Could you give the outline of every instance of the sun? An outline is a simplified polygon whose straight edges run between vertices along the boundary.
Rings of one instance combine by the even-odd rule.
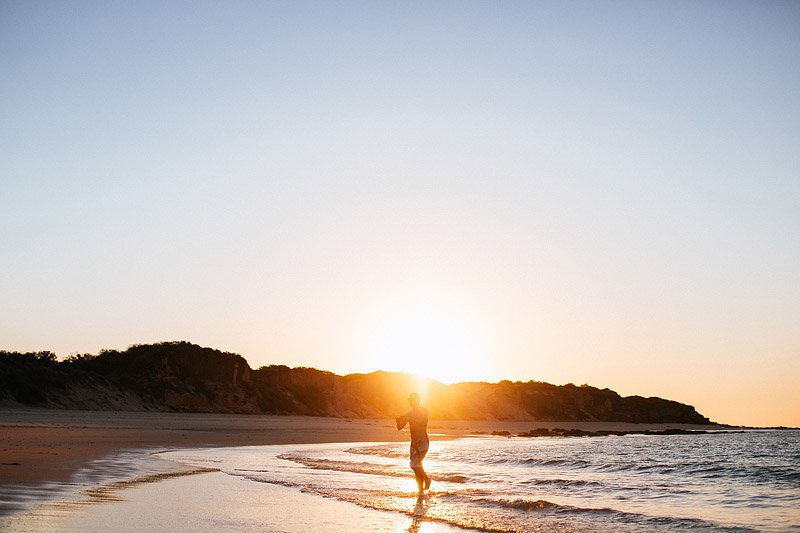
[[[432,378],[444,383],[452,383],[470,380],[479,380],[484,373],[487,360],[483,355],[482,341],[476,331],[454,313],[432,306],[417,305],[386,314],[371,330],[366,351],[370,365],[384,370],[399,371]]]

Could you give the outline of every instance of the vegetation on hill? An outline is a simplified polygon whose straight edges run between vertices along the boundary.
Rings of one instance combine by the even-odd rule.
[[[590,421],[700,424],[710,422],[691,406],[659,398],[623,397],[611,390],[571,384],[560,386],[539,382],[460,383],[448,386],[431,380],[420,383],[416,377],[400,373],[378,372],[342,376],[311,368],[292,368],[282,365],[271,365],[252,370],[242,356],[184,342],[165,342],[151,345],[134,345],[124,351],[105,350],[95,355],[73,355],[60,362],[51,352],[21,353],[0,351],[0,405],[24,405],[57,408],[109,410],[143,410],[228,413],[257,413],[374,418],[394,417],[408,408],[404,398],[410,389],[423,389],[433,418],[446,419],[560,421]]]

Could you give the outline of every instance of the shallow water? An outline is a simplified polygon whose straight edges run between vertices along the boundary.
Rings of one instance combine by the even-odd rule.
[[[379,531],[398,533],[411,530],[420,533],[457,533],[463,529],[436,523],[426,522],[417,527],[414,519],[401,514],[375,510],[273,484],[255,483],[219,472],[207,472],[203,474],[167,477],[155,483],[134,484],[117,493],[118,498],[106,501],[99,505],[84,505],[59,514],[37,512],[10,518],[9,531],[56,532],[104,532],[127,533],[156,532],[191,533],[229,531],[247,533],[292,533],[296,532],[337,533],[348,531],[368,532]]]
[[[404,513],[413,518],[417,528],[424,523],[443,523],[489,531],[629,531],[660,530],[783,531],[800,528],[800,431],[757,431],[742,433],[715,433],[703,435],[636,435],[583,438],[479,438],[433,442],[425,464],[434,482],[430,495],[418,500],[416,487],[407,463],[407,443],[328,444],[226,448],[164,452],[162,457],[200,467],[216,467],[226,474],[259,483],[277,484],[370,508]]]

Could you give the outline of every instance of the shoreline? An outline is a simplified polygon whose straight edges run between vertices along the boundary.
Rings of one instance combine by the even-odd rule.
[[[6,484],[38,484],[52,482],[68,482],[75,474],[92,461],[123,450],[169,448],[191,448],[286,444],[307,444],[335,442],[397,442],[408,441],[407,431],[397,431],[392,420],[311,417],[301,416],[144,412],[82,411],[23,408],[19,409],[0,409],[0,432],[3,436],[0,446],[0,479]],[[490,435],[494,432],[525,433],[539,428],[577,430],[590,432],[613,431],[661,431],[671,429],[698,430],[729,430],[741,429],[728,426],[680,424],[639,424],[615,422],[551,422],[472,420],[468,421],[432,420],[428,427],[432,439],[460,438],[475,435]]]
[[[408,507],[391,513],[300,491],[291,486],[245,483],[218,470],[215,464],[193,465],[162,456],[160,452],[240,446],[291,446],[295,444],[408,442],[408,431],[397,431],[392,421],[286,416],[38,410],[0,410],[0,494],[0,529],[35,531],[62,530],[113,530],[126,531],[154,530],[180,515],[175,531],[213,530],[207,525],[224,517],[237,520],[237,527],[260,532],[266,523],[277,530],[298,530],[340,531],[353,523],[367,529],[407,530],[424,521],[431,532],[461,531],[446,524],[434,524],[423,514],[419,516],[410,495]],[[428,428],[433,441],[477,437],[499,438],[496,432],[507,431],[517,435],[543,428],[591,432],[687,430],[729,432],[737,428],[707,425],[606,423],[602,422],[515,422],[493,421],[431,421]],[[282,518],[264,512],[264,502],[279,502],[290,515]],[[326,527],[309,520],[308,507],[324,510]],[[226,486],[229,494],[220,494],[220,486]],[[198,494],[205,503],[198,506]]]
[[[405,511],[390,511],[371,508],[275,484],[248,482],[213,469],[180,472],[150,480],[136,480],[124,487],[111,483],[106,487],[101,487],[99,497],[89,494],[93,489],[84,490],[74,499],[51,501],[38,506],[29,512],[7,517],[0,516],[0,530],[4,522],[11,530],[30,531],[111,531],[138,533],[142,531],[164,531],[189,532],[231,530],[252,532],[273,531],[317,531],[321,533],[336,533],[349,530],[370,531],[417,531],[425,522],[425,531],[432,533],[459,533],[467,530],[450,524],[427,520],[424,513],[419,513],[419,498],[416,508],[412,505]]]

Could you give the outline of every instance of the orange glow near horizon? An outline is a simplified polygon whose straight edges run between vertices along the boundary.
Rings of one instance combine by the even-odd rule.
[[[372,327],[367,335],[365,354],[371,365],[379,369],[404,372],[422,377],[428,377],[447,384],[475,379],[485,374],[488,360],[484,353],[482,340],[474,330],[470,329],[465,321],[441,308],[429,306],[412,306],[390,313]]]

